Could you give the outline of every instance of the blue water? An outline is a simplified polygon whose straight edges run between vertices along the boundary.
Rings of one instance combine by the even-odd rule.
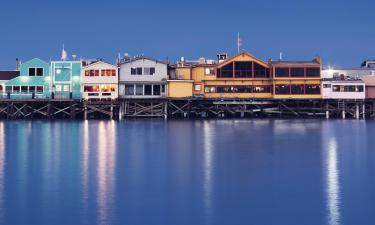
[[[0,121],[0,224],[35,224],[40,225],[69,224],[184,225],[252,225],[273,225],[277,224],[296,225],[331,225],[350,224],[375,225],[375,121],[311,120],[221,120],[199,121],[145,121],[120,122],[102,121],[54,121]]]

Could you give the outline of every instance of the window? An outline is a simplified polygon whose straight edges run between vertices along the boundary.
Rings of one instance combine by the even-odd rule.
[[[291,94],[304,94],[304,90],[305,88],[304,84],[292,84],[291,87]]]
[[[216,92],[216,88],[212,86],[205,86],[205,93],[215,93]]]
[[[354,85],[345,85],[344,88],[344,92],[356,92],[356,86]]]
[[[134,89],[134,85],[125,85],[125,95],[134,95],[135,94]]]
[[[43,72],[43,68],[36,68],[36,76],[43,76],[44,75]]]
[[[99,86],[97,85],[85,85],[84,88],[84,92],[99,92]]]
[[[215,69],[213,68],[205,68],[205,75],[215,75]]]
[[[143,85],[136,85],[135,87],[136,91],[135,94],[138,95],[143,95]]]
[[[290,94],[290,85],[286,84],[281,84],[283,85],[275,85],[275,94]]]
[[[311,68],[306,68],[306,77],[320,77],[320,67],[313,67]]]
[[[12,92],[12,86],[6,86],[5,89],[6,92],[8,93]]]
[[[289,68],[275,68],[275,77],[289,77]]]
[[[308,94],[320,94],[320,85],[316,85],[306,84],[305,87],[305,93]]]
[[[201,91],[201,86],[202,85],[198,84],[194,86],[194,90],[197,91]]]
[[[29,76],[35,76],[36,74],[36,69],[34,68],[29,68]]]
[[[103,84],[101,85],[100,86],[100,92],[114,92],[116,90],[115,85],[111,84]]]
[[[152,85],[144,85],[144,95],[152,95]]]
[[[271,93],[271,86],[253,86],[253,92],[256,93]]]
[[[19,93],[20,91],[20,86],[13,86],[13,92],[15,93]]]
[[[27,93],[28,91],[28,86],[21,86],[21,93]]]
[[[142,68],[140,67],[132,67],[131,70],[131,75],[142,75]]]
[[[252,72],[253,66],[252,62],[235,62],[235,77],[252,77]],[[225,67],[223,67],[222,72],[224,68]]]
[[[3,85],[0,85],[0,90],[2,93],[3,89]]]
[[[144,75],[154,75],[155,73],[155,68],[153,67],[145,67],[144,70]]]
[[[153,95],[158,96],[162,95],[161,94],[160,85],[154,85],[153,88]]]
[[[165,85],[161,85],[161,93],[164,94],[165,92]]]
[[[106,69],[104,70],[105,69],[101,70],[101,76],[116,76],[116,70],[110,69]]]
[[[357,85],[356,90],[358,92],[364,92],[364,86],[362,85]]]
[[[263,78],[268,77],[269,70],[265,67],[255,62],[254,63],[254,78]]]
[[[233,76],[233,62],[230,63],[224,66],[220,69],[218,69],[217,73],[217,77],[226,78],[232,78]]]
[[[331,88],[331,84],[323,84],[323,88]]]
[[[85,76],[90,76],[90,71],[89,70],[85,70]]]
[[[43,93],[43,86],[36,86],[36,92],[39,93]]]
[[[35,93],[36,91],[36,87],[34,86],[29,86],[29,92],[31,93]]]
[[[304,77],[305,75],[305,69],[303,68],[293,68],[293,66],[290,70],[290,76],[293,77]]]

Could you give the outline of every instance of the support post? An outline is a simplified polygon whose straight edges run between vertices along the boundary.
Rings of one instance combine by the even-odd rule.
[[[360,115],[359,114],[359,103],[356,103],[356,110],[355,115],[356,119],[359,119]]]
[[[363,119],[366,119],[366,107],[365,102],[362,102],[362,115]]]
[[[329,109],[329,105],[327,100],[326,103],[326,119],[329,119],[330,118]]]

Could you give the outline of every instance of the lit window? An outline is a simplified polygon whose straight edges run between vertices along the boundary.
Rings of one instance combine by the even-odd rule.
[[[201,91],[201,85],[199,84],[197,85],[195,85],[194,88],[195,91]]]

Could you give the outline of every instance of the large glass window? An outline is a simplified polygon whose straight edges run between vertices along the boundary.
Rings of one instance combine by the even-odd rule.
[[[132,84],[130,85],[125,85],[125,95],[134,95],[135,94],[134,89],[134,85]]]
[[[28,91],[28,86],[21,86],[21,93],[27,93]]]
[[[154,85],[153,88],[153,95],[157,96],[161,95],[160,85]]]
[[[289,68],[275,68],[275,77],[289,77]]]
[[[232,78],[233,76],[233,63],[234,62],[230,63],[224,66],[220,69],[219,68],[217,76],[223,78]]]
[[[303,68],[293,68],[293,66],[290,70],[290,76],[293,77],[304,77],[305,75],[305,69]]]
[[[135,94],[138,95],[143,95],[143,85],[136,85],[136,86],[135,90],[136,88]]]
[[[252,77],[252,62],[235,62],[235,77]]]
[[[305,88],[304,84],[292,84],[291,87],[291,94],[304,94],[304,90]]]
[[[256,93],[271,93],[271,86],[267,85],[268,86],[264,85],[261,85],[263,86],[253,86],[253,92]]]
[[[320,67],[312,67],[310,68],[306,68],[306,77],[320,77]]]
[[[19,93],[20,91],[20,86],[13,86],[13,92],[15,93]]]
[[[215,75],[215,69],[213,68],[205,68],[205,75]]]
[[[29,92],[31,93],[35,93],[36,91],[36,87],[34,86],[29,86]]]
[[[305,93],[308,94],[320,94],[320,85],[318,85],[306,84],[305,87]]]
[[[144,95],[152,95],[152,85],[144,85]]]
[[[290,94],[290,85],[286,84],[283,84],[279,85],[275,85],[275,94]]]
[[[357,85],[356,87],[356,91],[359,92],[364,92],[364,86],[362,85]]]
[[[268,77],[267,71],[268,72],[269,72],[266,67],[263,66],[255,62],[254,63],[254,78],[263,78]]]
[[[36,86],[36,92],[39,93],[43,93],[43,86]]]

